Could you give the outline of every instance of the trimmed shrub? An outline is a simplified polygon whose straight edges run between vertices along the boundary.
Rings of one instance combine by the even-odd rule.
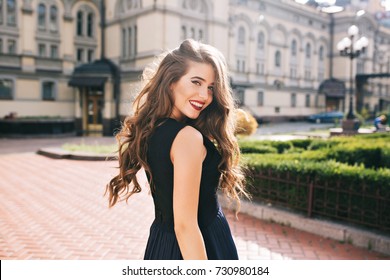
[[[245,111],[241,109],[238,109],[236,113],[237,115],[236,125],[236,129],[235,134],[238,135],[251,135],[255,133],[258,126],[258,124],[256,120],[250,113]]]

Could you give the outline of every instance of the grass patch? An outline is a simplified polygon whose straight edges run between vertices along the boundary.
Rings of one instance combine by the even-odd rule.
[[[73,152],[85,152],[95,154],[110,154],[115,153],[118,149],[118,145],[116,144],[109,145],[91,144],[87,144],[83,143],[79,144],[73,144],[67,143],[63,145],[62,144],[62,149]]]

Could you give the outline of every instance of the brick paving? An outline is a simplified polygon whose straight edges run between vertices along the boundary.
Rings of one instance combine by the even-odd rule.
[[[142,259],[150,225],[153,218],[153,204],[146,185],[142,194],[133,195],[128,204],[123,202],[111,209],[107,209],[107,200],[104,196],[105,184],[115,172],[115,162],[100,162],[51,159],[31,152],[16,152],[9,141],[0,140],[0,259],[70,259],[115,260]],[[337,259],[390,259],[389,256],[335,241],[274,223],[259,220],[244,214],[239,214],[238,221],[230,211],[225,211],[230,223],[239,253],[240,259],[324,259],[328,260]],[[17,142],[23,146],[34,144],[29,140]]]

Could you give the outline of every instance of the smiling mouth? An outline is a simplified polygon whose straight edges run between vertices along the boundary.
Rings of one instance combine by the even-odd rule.
[[[189,102],[194,109],[200,111],[203,107],[205,103],[197,101],[190,100]]]

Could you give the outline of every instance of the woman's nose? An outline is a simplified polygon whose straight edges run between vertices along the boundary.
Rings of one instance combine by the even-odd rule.
[[[207,99],[208,95],[208,89],[207,87],[205,88],[202,87],[199,91],[199,97],[204,98],[202,99]]]

